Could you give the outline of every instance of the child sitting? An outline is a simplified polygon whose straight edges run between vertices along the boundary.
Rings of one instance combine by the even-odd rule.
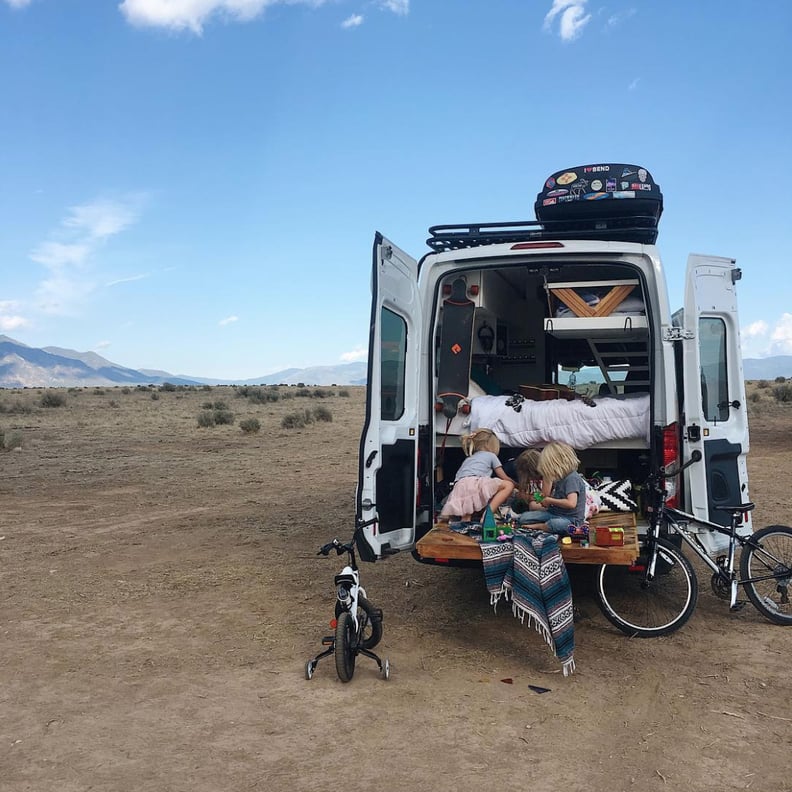
[[[494,513],[512,494],[515,484],[506,474],[497,455],[500,450],[500,443],[496,435],[489,429],[480,429],[461,438],[461,444],[466,457],[457,472],[452,490],[440,513],[441,519],[454,515],[460,517],[463,522],[470,521],[474,513],[481,512],[488,504]]]
[[[568,535],[570,525],[581,525],[585,519],[586,497],[586,482],[577,471],[580,462],[573,448],[565,443],[550,443],[541,452],[536,469],[543,479],[543,492],[548,491],[539,502],[531,501],[527,510],[519,515],[518,522],[522,525],[560,535]]]

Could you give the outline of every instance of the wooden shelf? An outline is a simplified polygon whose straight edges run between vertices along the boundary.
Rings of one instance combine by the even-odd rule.
[[[466,535],[452,531],[445,524],[437,524],[416,543],[416,551],[421,558],[439,560],[468,560],[481,561],[482,557],[480,545],[476,540]],[[582,547],[578,544],[559,545],[566,564],[598,564],[631,565],[638,556],[639,552],[636,528],[626,528],[625,533],[625,545],[618,547]]]

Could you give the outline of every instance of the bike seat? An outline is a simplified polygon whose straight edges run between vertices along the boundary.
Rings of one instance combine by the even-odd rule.
[[[755,508],[755,504],[752,502],[748,502],[740,504],[716,507],[720,510],[731,513],[737,512],[743,514],[753,510]]]

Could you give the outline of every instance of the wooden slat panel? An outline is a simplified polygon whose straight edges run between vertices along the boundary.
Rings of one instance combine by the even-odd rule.
[[[457,533],[442,525],[437,525],[418,541],[415,548],[422,558],[432,558],[468,560],[482,560],[480,544],[467,535]],[[636,528],[625,528],[625,545],[621,547],[599,547],[591,546],[585,549],[578,544],[560,545],[563,558],[566,563],[585,564],[607,564],[630,565],[637,557],[639,553]]]
[[[625,298],[635,287],[631,285],[622,285],[618,286],[614,286],[600,301],[594,308],[593,315],[597,317],[608,316]]]

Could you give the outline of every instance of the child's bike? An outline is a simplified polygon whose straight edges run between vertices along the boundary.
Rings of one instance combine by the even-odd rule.
[[[306,663],[305,676],[308,681],[312,678],[319,660],[331,654],[335,654],[335,665],[339,679],[345,683],[351,681],[354,673],[357,656],[361,653],[377,662],[382,679],[389,680],[390,666],[388,658],[382,660],[371,651],[380,641],[382,636],[382,610],[374,608],[366,597],[366,593],[360,582],[360,576],[354,549],[359,527],[348,543],[344,544],[335,539],[321,547],[317,554],[327,556],[334,549],[338,555],[348,553],[348,563],[334,579],[336,590],[335,615],[329,625],[335,629],[334,635],[322,638],[322,645],[328,648]]]

